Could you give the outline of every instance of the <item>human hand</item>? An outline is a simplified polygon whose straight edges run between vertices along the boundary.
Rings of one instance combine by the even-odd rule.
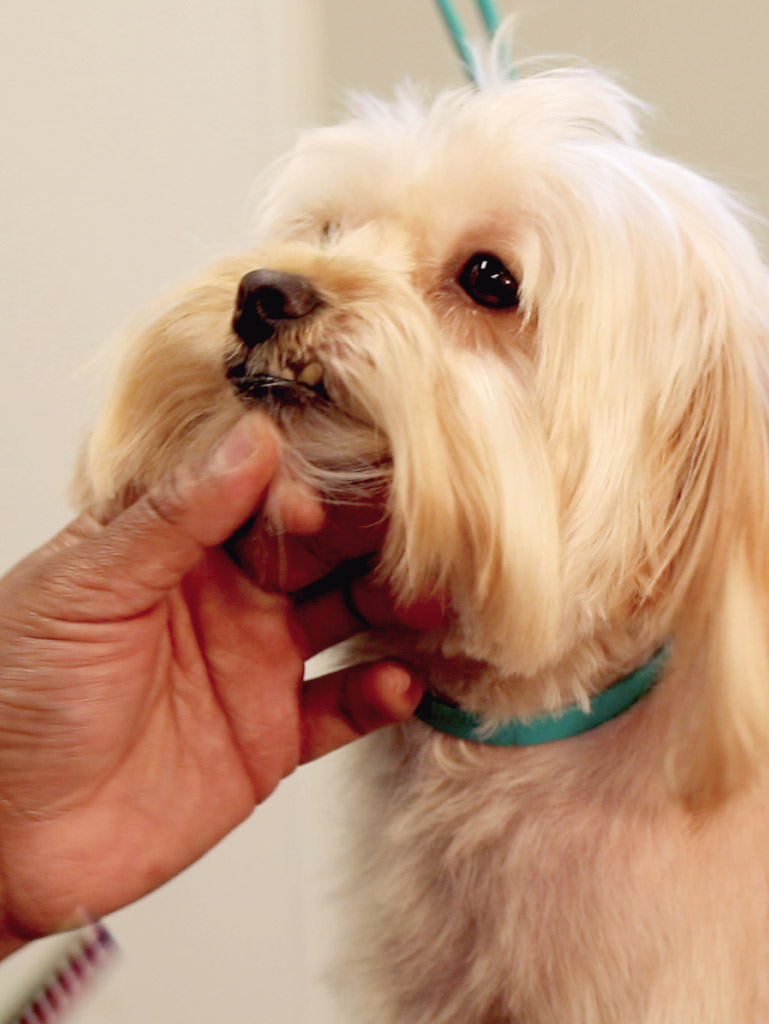
[[[407,668],[393,663],[357,667],[305,684],[302,664],[311,655],[361,628],[342,595],[330,592],[297,606],[286,593],[257,587],[220,545],[267,499],[279,506],[290,534],[282,539],[283,555],[302,584],[318,578],[336,562],[359,553],[360,536],[325,520],[317,500],[285,487],[276,476],[280,450],[271,426],[250,416],[240,422],[205,462],[185,467],[106,524],[87,512],[0,581],[0,935],[0,953],[62,925],[79,909],[98,917],[147,893],[184,868],[223,837],[300,764],[376,728],[410,716],[421,695],[421,685]],[[370,619],[423,626],[436,616],[434,608],[396,609],[388,598],[361,585],[359,597]],[[324,533],[333,538],[331,556],[323,545]]]

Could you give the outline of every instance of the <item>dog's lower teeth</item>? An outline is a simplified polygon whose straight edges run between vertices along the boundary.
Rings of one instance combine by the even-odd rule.
[[[323,367],[317,363],[312,363],[305,367],[301,372],[296,379],[299,383],[312,387],[316,386],[321,380],[323,376]]]

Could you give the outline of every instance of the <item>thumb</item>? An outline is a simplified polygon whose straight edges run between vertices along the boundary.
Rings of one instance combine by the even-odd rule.
[[[263,499],[279,464],[279,444],[271,423],[262,417],[248,416],[240,420],[206,458],[196,462],[183,464],[80,546],[78,553],[85,579],[97,573],[103,579],[92,581],[99,590],[118,594],[133,606],[123,611],[140,611],[177,584],[198,562],[207,548],[221,544],[254,512]]]

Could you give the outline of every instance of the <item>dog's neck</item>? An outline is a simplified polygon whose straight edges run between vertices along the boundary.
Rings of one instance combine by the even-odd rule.
[[[477,743],[507,747],[540,745],[576,736],[600,726],[626,711],[648,692],[660,677],[669,654],[669,647],[663,647],[645,664],[593,697],[586,708],[576,705],[531,719],[511,719],[489,728],[481,716],[468,712],[442,698],[427,692],[415,714],[421,721],[435,729],[455,737]]]

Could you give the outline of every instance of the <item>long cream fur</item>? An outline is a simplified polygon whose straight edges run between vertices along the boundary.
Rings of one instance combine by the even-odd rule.
[[[79,471],[78,500],[128,502],[179,459],[208,447],[244,410],[223,371],[241,350],[230,324],[239,278],[258,267],[303,275],[324,299],[320,311],[286,325],[248,358],[257,370],[319,363],[332,405],[273,410],[285,436],[290,472],[342,501],[385,483],[391,515],[380,570],[405,597],[430,589],[444,593],[450,610],[447,628],[399,648],[425,670],[434,688],[491,721],[582,703],[669,641],[673,653],[664,679],[637,707],[587,735],[537,749],[495,750],[440,736],[417,721],[368,745],[370,827],[361,842],[360,927],[354,943],[362,995],[353,1020],[387,1024],[761,1024],[769,1020],[769,451],[767,411],[769,279],[740,211],[722,189],[641,147],[634,103],[617,87],[593,72],[567,70],[510,81],[492,73],[483,88],[446,93],[427,109],[406,96],[389,107],[367,99],[348,123],[306,134],[279,168],[266,200],[255,249],[227,258],[164,302],[131,337]],[[462,267],[475,252],[494,252],[520,280],[520,307],[505,312],[476,306],[456,283]]]

